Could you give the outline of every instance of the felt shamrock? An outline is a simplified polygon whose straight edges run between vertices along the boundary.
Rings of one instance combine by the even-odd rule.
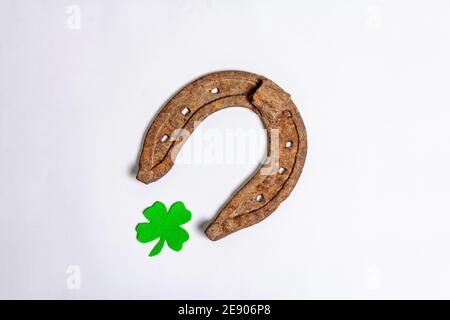
[[[186,209],[182,202],[175,202],[170,208],[168,212],[165,205],[161,202],[157,201],[150,207],[144,210],[143,214],[149,221],[149,223],[139,223],[136,228],[137,236],[137,240],[142,243],[147,243],[155,240],[159,238],[159,240],[150,253],[149,256],[154,256],[160,253],[166,241],[171,250],[179,251],[183,248],[183,243],[189,239],[189,235],[187,231],[180,226],[190,221],[192,216],[190,211]]]

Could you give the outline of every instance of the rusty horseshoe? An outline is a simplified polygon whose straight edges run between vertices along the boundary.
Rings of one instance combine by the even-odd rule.
[[[245,107],[255,112],[261,119],[267,131],[268,149],[266,161],[255,174],[234,195],[227,203],[204,232],[210,240],[217,240],[239,230],[253,225],[268,217],[293,190],[301,174],[305,161],[307,150],[307,136],[303,121],[297,108],[290,98],[290,95],[270,80],[260,75],[241,71],[222,71],[208,74],[188,84],[167,102],[153,121],[146,135],[140,157],[137,179],[146,184],[156,181],[167,173],[173,165],[177,153],[186,139],[179,139],[174,136],[181,128],[192,134],[197,124],[213,113],[222,109],[235,106]]]

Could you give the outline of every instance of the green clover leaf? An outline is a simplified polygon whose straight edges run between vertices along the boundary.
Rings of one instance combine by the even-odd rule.
[[[187,210],[182,202],[175,202],[170,208],[168,212],[165,205],[161,202],[157,201],[150,207],[144,210],[143,214],[149,221],[149,223],[140,223],[136,226],[137,240],[142,243],[147,243],[155,240],[159,238],[159,240],[150,253],[149,256],[155,256],[161,252],[165,242],[166,242],[171,249],[175,251],[179,251],[182,249],[183,245],[189,238],[188,232],[180,226],[191,220],[191,212]]]

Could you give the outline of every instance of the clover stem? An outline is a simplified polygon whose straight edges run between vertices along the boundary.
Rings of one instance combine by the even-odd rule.
[[[160,253],[164,245],[165,239],[161,237],[157,244],[155,246],[150,253],[149,256],[155,256]]]

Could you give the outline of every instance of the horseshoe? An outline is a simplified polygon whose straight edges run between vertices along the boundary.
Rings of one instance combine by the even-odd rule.
[[[289,195],[295,186],[301,174],[305,161],[307,150],[307,137],[305,127],[299,112],[289,95],[272,81],[260,75],[241,71],[223,71],[208,74],[188,84],[167,102],[153,121],[146,135],[140,157],[137,179],[146,184],[156,181],[167,173],[173,165],[176,156],[186,139],[179,139],[181,131],[192,133],[196,125],[212,113],[229,107],[240,106],[254,111],[261,119],[268,133],[267,137],[269,146],[266,161],[249,181],[242,186],[227,203],[204,232],[210,240],[218,240],[232,233],[255,224],[267,218]]]

